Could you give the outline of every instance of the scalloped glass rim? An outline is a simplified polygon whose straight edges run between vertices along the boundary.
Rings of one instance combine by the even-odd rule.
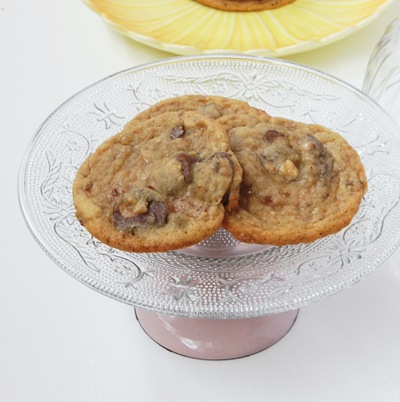
[[[349,4],[329,4],[329,7],[337,7],[334,13],[343,13],[337,21],[327,12],[311,17],[310,23],[304,25],[304,30],[309,26],[315,26],[320,23],[321,29],[309,33],[310,39],[295,36],[293,32],[287,31],[284,26],[285,16],[280,17],[276,10],[260,12],[270,16],[272,22],[264,36],[270,36],[275,38],[269,45],[260,45],[259,33],[254,33],[254,40],[249,39],[245,46],[240,44],[221,46],[211,36],[205,45],[200,37],[200,30],[198,36],[191,34],[190,39],[182,38],[182,25],[186,20],[181,20],[179,24],[164,22],[167,26],[166,33],[159,32],[159,26],[162,16],[147,19],[148,15],[140,16],[132,14],[128,19],[121,10],[114,9],[114,3],[107,10],[107,2],[95,0],[82,0],[88,7],[101,17],[111,28],[128,37],[138,42],[157,49],[180,55],[239,53],[247,55],[275,57],[279,57],[312,50],[344,38],[352,34],[373,21],[387,7],[395,0],[383,0],[381,4],[373,5],[365,17],[355,22],[346,22],[344,7],[351,7]],[[231,31],[231,26],[237,23],[235,18],[228,20],[225,15],[216,25],[221,29],[225,29],[227,33]],[[182,4],[174,3],[168,5],[178,13],[185,2],[188,8],[194,0],[181,0]],[[304,18],[303,14],[296,15],[297,10],[289,5],[281,8],[288,10],[291,18]],[[197,3],[191,7],[198,7],[193,10],[194,14],[207,7]],[[330,32],[324,32],[323,28],[328,23],[333,26]],[[129,18],[133,19],[138,28],[131,29]],[[352,5],[352,10],[353,14],[348,16],[350,21],[357,13]],[[127,10],[139,0],[131,0],[131,5],[126,4]],[[253,32],[245,31],[243,35],[250,37]],[[254,22],[250,21],[245,25],[253,25],[258,22],[257,18]],[[362,8],[366,4],[360,4],[360,14]],[[161,13],[159,5],[155,9]],[[272,45],[281,42],[285,45]],[[219,10],[214,10],[216,17]],[[303,6],[307,10],[307,5]],[[303,31],[300,36],[304,35]],[[241,26],[245,24],[241,22]]]
[[[298,308],[349,287],[360,280],[386,260],[400,244],[400,235],[397,230],[400,220],[400,178],[397,174],[400,162],[400,139],[398,126],[377,104],[360,91],[333,77],[307,67],[282,60],[243,56],[210,56],[178,57],[136,67],[112,75],[86,88],[70,98],[52,113],[41,126],[31,141],[22,160],[18,180],[19,200],[23,215],[34,238],[56,264],[80,282],[101,293],[125,303],[163,313],[195,317],[242,318],[281,312]],[[45,211],[42,204],[48,193],[48,152],[66,144],[58,144],[73,135],[71,156],[82,151],[76,140],[77,128],[92,135],[99,141],[121,129],[118,124],[110,129],[96,114],[99,110],[98,98],[108,103],[133,90],[136,103],[127,104],[126,99],[121,100],[130,109],[122,124],[150,103],[167,96],[191,91],[193,85],[207,93],[229,95],[233,85],[237,90],[238,78],[242,93],[241,98],[259,107],[265,106],[271,114],[328,125],[336,124],[335,129],[353,142],[363,158],[370,181],[370,189],[360,209],[359,216],[351,226],[338,234],[307,245],[280,248],[275,247],[243,257],[207,258],[177,252],[153,254],[128,254],[107,247],[86,235],[74,217],[68,185],[64,182],[59,185],[57,203],[48,202],[48,207],[60,210]],[[151,85],[158,89],[164,80],[167,85],[157,94],[142,86]],[[85,126],[80,116],[87,107],[84,117],[90,116],[90,126]],[[121,118],[123,106],[119,105],[114,114],[115,119]],[[348,101],[357,118],[348,119]],[[57,130],[64,135],[52,143]],[[54,163],[57,169],[63,164],[57,159]],[[61,177],[57,173],[51,177],[56,181]],[[64,163],[67,169],[76,164]],[[371,159],[378,167],[371,168]],[[71,173],[67,170],[61,180]],[[220,80],[212,80],[215,73]],[[256,88],[251,84],[258,79]],[[119,96],[109,92],[116,90]]]

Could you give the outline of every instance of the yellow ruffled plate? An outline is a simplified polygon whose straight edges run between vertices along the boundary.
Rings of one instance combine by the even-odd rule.
[[[276,57],[300,52],[319,47],[345,37],[370,22],[394,0],[297,0],[290,4],[274,10],[253,12],[226,12],[204,6],[193,0],[83,0],[88,6],[104,18],[112,27],[135,40],[155,48],[182,55],[230,52]]]

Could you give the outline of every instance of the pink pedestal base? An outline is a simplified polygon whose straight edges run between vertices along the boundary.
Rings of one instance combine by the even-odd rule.
[[[292,326],[296,319],[299,310],[295,310],[277,314],[245,319],[212,319],[190,318],[156,313],[144,309],[136,308],[136,316],[145,332],[157,343],[169,350],[188,357],[210,360],[221,360],[238,358],[248,356],[261,351],[271,346],[285,336]]]

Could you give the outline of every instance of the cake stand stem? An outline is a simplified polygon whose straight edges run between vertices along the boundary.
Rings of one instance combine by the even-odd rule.
[[[286,335],[293,325],[297,317],[298,310],[293,310],[281,313],[251,318],[233,319],[218,319],[194,318],[157,313],[141,308],[135,308],[136,316],[144,331],[156,342],[165,348],[181,355],[194,358],[209,360],[222,360],[238,358],[248,356],[270,347]]]

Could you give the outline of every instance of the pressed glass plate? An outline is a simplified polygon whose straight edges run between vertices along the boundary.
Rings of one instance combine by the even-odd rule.
[[[19,178],[19,192],[22,211],[35,238],[52,259],[65,271],[81,282],[106,295],[126,303],[158,312],[189,317],[216,318],[246,318],[293,310],[351,286],[381,264],[397,247],[400,241],[400,136],[398,126],[380,107],[361,92],[332,77],[306,67],[279,60],[242,56],[217,55],[174,58],[133,68],[111,76],[83,90],[61,105],[41,126],[29,145],[22,162]],[[223,231],[218,232],[214,237],[186,250],[163,253],[127,253],[106,246],[88,234],[75,218],[71,190],[76,171],[85,158],[104,140],[121,130],[122,126],[140,111],[164,98],[193,93],[220,95],[244,100],[272,114],[305,122],[322,124],[342,134],[359,153],[366,168],[369,189],[356,216],[350,225],[339,233],[309,244],[279,247],[240,244]]]
[[[83,0],[91,9],[101,16],[114,29],[141,43],[170,52],[183,55],[229,52],[276,57],[306,51],[331,43],[348,35],[363,27],[376,18],[393,0],[299,0],[277,9],[253,12],[229,12],[210,8],[192,0]]]

